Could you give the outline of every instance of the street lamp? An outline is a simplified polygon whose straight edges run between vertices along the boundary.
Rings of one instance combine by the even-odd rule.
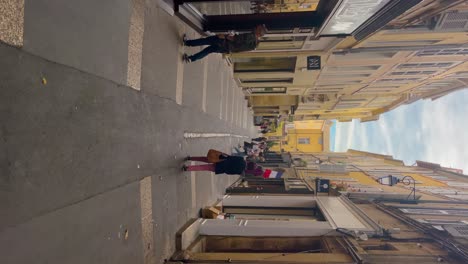
[[[392,175],[388,175],[388,176],[381,177],[377,179],[377,182],[383,185],[393,186],[399,183],[403,183],[405,185],[410,185],[412,184],[413,186],[410,193],[407,197],[408,201],[411,195],[413,196],[413,200],[416,201],[416,182],[414,178],[410,176],[405,176],[401,179]]]

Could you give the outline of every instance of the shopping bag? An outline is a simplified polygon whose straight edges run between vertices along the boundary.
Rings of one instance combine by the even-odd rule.
[[[218,150],[210,149],[207,154],[207,158],[210,163],[217,163],[223,160],[224,159],[223,157],[227,156],[227,155]]]

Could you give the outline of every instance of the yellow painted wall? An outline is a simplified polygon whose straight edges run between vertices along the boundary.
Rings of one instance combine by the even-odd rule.
[[[318,171],[313,173],[304,171],[300,171],[299,176],[303,178],[311,175],[323,178],[329,179],[332,181],[336,181],[336,179],[346,178],[350,178],[356,180],[356,182],[352,184],[358,184],[372,186],[376,185],[381,186],[380,184],[375,181],[375,180],[364,173],[363,172],[359,172],[337,173],[333,174],[326,172],[320,172]]]
[[[417,186],[440,187],[447,187],[447,185],[445,183],[432,179],[428,177],[423,176],[419,174],[406,173],[403,175],[407,175],[412,177],[417,181],[422,183],[418,184],[416,184],[416,189],[417,187]]]
[[[306,121],[294,121],[294,125],[295,129],[289,129],[285,138],[286,144],[282,144],[281,146],[276,146],[271,150],[276,151],[276,149],[282,149],[287,152],[303,152],[307,153],[316,152],[324,152],[324,133],[322,130],[324,124],[324,120],[308,120]],[[310,144],[299,144],[299,139],[303,139],[308,137]]]
[[[319,152],[323,151],[323,135],[321,130],[307,130],[303,132],[299,130],[294,130],[295,133],[288,133],[287,140],[288,143],[282,146],[285,151],[292,152],[297,152],[295,151],[304,152]],[[299,144],[299,139],[303,138],[308,138],[310,143],[311,144]],[[322,144],[319,143],[322,142]]]
[[[356,179],[360,184],[367,185],[381,185],[375,181],[375,180],[364,173],[362,172],[350,172],[349,175],[352,178]]]
[[[278,144],[273,146],[268,150],[275,152],[281,152],[281,144]]]
[[[305,121],[294,121],[295,130],[296,129],[322,129],[324,122],[323,120],[307,120]]]
[[[297,96],[285,95],[281,95],[279,96],[252,96],[250,99],[252,103],[252,105],[257,106],[283,106],[296,105],[297,101]]]
[[[282,148],[285,152],[304,152],[308,153],[315,152],[324,152],[324,140],[329,140],[328,137],[324,137],[324,133],[329,133],[330,130],[322,131],[325,121],[321,120],[308,120],[306,121],[294,121],[295,129],[289,129],[287,132],[287,137],[285,134],[283,141],[287,142],[287,144],[283,144],[283,142],[279,145],[276,145],[270,148],[271,151],[275,151],[280,152]],[[267,137],[279,137],[283,136],[283,132],[284,122],[281,122],[277,131],[273,133],[268,133],[264,135]],[[299,144],[299,138],[309,138],[310,144]]]

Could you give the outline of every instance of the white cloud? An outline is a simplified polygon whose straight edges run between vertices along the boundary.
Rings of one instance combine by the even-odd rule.
[[[463,169],[466,175],[468,171],[468,127],[468,89],[453,93],[435,101],[426,100],[416,102],[407,106],[402,106],[388,113],[383,114],[378,121],[370,123],[360,123],[355,121],[348,123],[337,123],[335,143],[335,151],[345,151],[350,148],[391,155],[398,159],[403,159],[407,164],[411,164],[416,160],[438,163],[444,166]]]
[[[384,148],[382,154],[391,155],[395,154],[394,153],[393,147],[393,143],[396,139],[397,138],[392,138],[391,132],[393,131],[393,129],[391,130],[391,126],[396,126],[396,124],[392,124],[392,125],[387,124],[387,118],[384,116],[382,116],[377,124],[378,124],[378,131],[380,132],[381,138],[385,146],[385,150]]]
[[[343,152],[346,147],[348,143],[348,139],[347,134],[348,136],[350,128],[349,130],[350,123],[345,123],[337,122],[336,125],[335,144],[334,149],[337,152]]]
[[[425,145],[425,150],[422,155],[421,159],[431,162],[439,163],[444,166],[460,168],[466,173],[468,173],[468,152],[465,150],[468,145],[468,119],[465,117],[468,112],[468,91],[463,91],[448,96],[432,102],[424,102],[421,120],[421,138]]]

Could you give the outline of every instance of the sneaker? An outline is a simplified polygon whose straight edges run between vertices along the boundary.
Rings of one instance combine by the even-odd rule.
[[[191,63],[192,62],[188,55],[187,54],[183,54],[183,57],[182,58],[185,63]]]
[[[188,39],[186,34],[183,34],[182,41],[183,46],[186,46],[186,42]]]

